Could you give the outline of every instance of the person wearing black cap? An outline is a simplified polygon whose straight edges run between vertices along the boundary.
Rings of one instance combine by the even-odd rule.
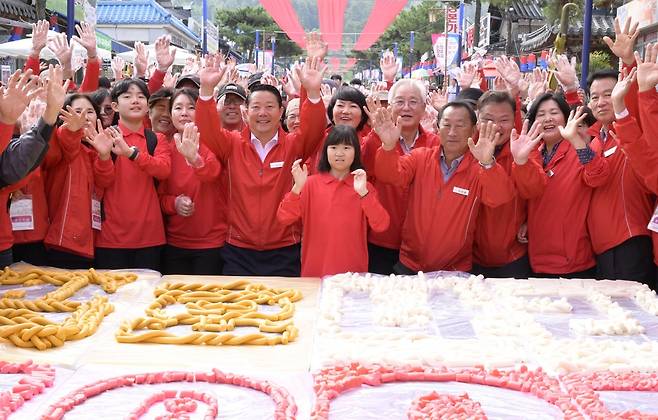
[[[161,88],[149,97],[148,103],[149,111],[149,118],[152,130],[157,133],[161,133],[169,137],[173,134],[175,130],[171,121],[170,102],[174,92],[170,89],[166,88]]]
[[[462,90],[456,95],[456,100],[460,100],[465,102],[472,106],[472,107],[477,113],[478,107],[478,102],[480,98],[483,94],[483,91],[477,88],[467,88]]]
[[[234,83],[229,83],[222,86],[219,90],[217,96],[217,111],[221,119],[222,127],[230,131],[241,131],[243,126],[241,111],[241,106],[244,105],[247,97],[246,92],[242,87]]]
[[[178,80],[175,86],[176,89],[185,88],[189,88],[197,90],[200,88],[200,80],[198,74],[187,74],[181,76]]]
[[[260,84],[261,84],[261,79],[264,73],[262,72],[252,74],[249,78],[248,81],[247,89],[250,91],[256,86]]]

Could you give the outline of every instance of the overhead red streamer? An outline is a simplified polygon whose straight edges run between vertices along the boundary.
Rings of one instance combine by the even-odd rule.
[[[356,58],[348,58],[344,64],[343,65],[343,72],[346,72],[350,70],[356,63]]]
[[[305,46],[305,32],[292,5],[290,0],[260,0],[260,3],[270,15],[281,29],[283,31],[288,35],[288,37],[302,48]]]
[[[341,63],[341,58],[339,57],[330,57],[329,60],[329,66],[331,67],[332,71],[337,71],[340,69]]]
[[[380,38],[384,32],[406,5],[409,2],[406,0],[375,0],[371,13],[353,49],[358,51],[362,51],[367,49]]]
[[[348,0],[318,0],[317,4],[318,12],[319,24],[323,39],[328,45],[329,50],[341,50],[344,25],[344,16]]]

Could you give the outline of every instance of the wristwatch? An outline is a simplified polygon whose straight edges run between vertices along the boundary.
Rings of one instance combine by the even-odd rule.
[[[495,157],[492,157],[492,161],[490,163],[486,164],[479,162],[480,166],[484,168],[486,170],[490,169],[494,167],[496,163]]]
[[[135,146],[133,146],[131,147],[132,151],[131,155],[127,158],[129,158],[129,160],[134,161],[137,157],[139,153],[139,149]]]

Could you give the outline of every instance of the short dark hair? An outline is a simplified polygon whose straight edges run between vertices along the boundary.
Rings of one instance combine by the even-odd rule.
[[[68,106],[72,105],[73,102],[78,99],[85,99],[90,102],[96,114],[96,119],[100,118],[100,110],[99,105],[95,103],[89,95],[84,93],[72,93],[67,96],[62,106],[62,109],[66,110]],[[56,124],[57,126],[61,126],[64,122],[58,117]],[[96,128],[96,126],[93,127]]]
[[[356,131],[353,127],[345,125],[340,125],[332,128],[325,140],[323,145],[321,157],[318,164],[318,171],[326,173],[330,171],[331,167],[328,160],[328,154],[327,150],[329,146],[336,145],[351,145],[354,149],[354,159],[350,167],[350,171],[352,171],[363,168],[360,157],[360,142]]]
[[[149,109],[153,107],[158,102],[161,100],[165,100],[169,101],[169,109],[173,100],[172,96],[175,92],[169,88],[163,87],[159,89],[149,97],[148,102]]]
[[[338,74],[334,74],[332,75],[331,75],[330,79],[333,80],[342,81],[342,76]]]
[[[439,124],[443,114],[448,108],[452,107],[457,108],[461,108],[466,110],[473,126],[477,124],[477,116],[471,105],[467,102],[463,100],[456,100],[446,103],[441,109],[438,115],[437,121]]]
[[[98,78],[98,84],[99,88],[111,89],[111,82],[108,77],[102,76]]]
[[[95,91],[90,93],[89,96],[94,103],[100,107],[101,103],[106,99],[111,99],[110,91],[104,88],[100,88]]]
[[[358,132],[364,127],[368,120],[368,116],[364,109],[367,107],[365,95],[358,89],[351,86],[340,86],[333,96],[327,108],[327,113],[332,125],[336,125],[333,116],[333,110],[337,101],[338,100],[349,101],[357,104],[361,110],[361,120],[359,124],[356,128]]]
[[[467,88],[460,90],[456,97],[456,100],[465,101],[470,104],[473,108],[477,107],[479,99],[483,95],[483,91],[478,88]]]
[[[592,84],[595,80],[608,79],[608,78],[613,79],[617,82],[619,73],[617,70],[609,69],[597,71],[590,75],[588,79],[587,90],[588,95]]]
[[[170,107],[169,105],[170,112],[177,97],[182,95],[186,96],[192,101],[195,105],[199,95],[199,90],[192,88],[180,88],[175,91],[171,97],[170,102]]]
[[[258,84],[251,88],[250,87],[250,92],[247,98],[246,104],[249,105],[250,100],[252,95],[256,92],[261,91],[265,91],[271,93],[276,97],[279,107],[283,107],[283,102],[281,94],[278,89],[274,86],[267,84]]]
[[[115,85],[111,91],[111,97],[113,102],[117,102],[119,96],[125,93],[129,90],[131,86],[135,85],[147,99],[150,97],[150,93],[146,84],[143,80],[135,78],[126,78],[128,79],[123,79],[117,83]]]
[[[549,100],[552,100],[556,102],[560,110],[564,116],[565,122],[567,121],[570,113],[570,108],[563,95],[556,93],[547,92],[540,96],[533,101],[532,105],[526,116],[530,126],[534,124],[537,114],[539,108],[541,104]]]
[[[499,91],[487,91],[482,95],[478,101],[478,109],[481,110],[485,106],[489,104],[501,104],[505,103],[510,105],[513,112],[516,112],[516,102],[507,92]]]
[[[353,86],[353,85],[357,85],[359,86],[363,85],[363,83],[361,79],[355,78],[348,83]]]

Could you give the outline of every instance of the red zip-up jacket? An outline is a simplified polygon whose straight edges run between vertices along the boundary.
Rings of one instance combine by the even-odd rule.
[[[402,240],[400,250],[400,262],[411,269],[425,271],[448,270],[467,271],[472,268],[472,250],[478,212],[481,203],[487,206],[496,207],[513,199],[514,189],[511,180],[499,164],[488,170],[481,167],[468,151],[452,176],[445,184],[440,164],[441,147],[414,149],[410,155],[400,156],[396,150],[386,151],[380,148],[377,152],[375,166],[376,177],[382,181],[401,186],[409,186],[408,208],[402,229]]]
[[[94,258],[94,232],[91,221],[92,213],[91,204],[94,192],[99,200],[102,189],[110,185],[113,173],[113,163],[111,159],[104,161],[100,160],[96,151],[82,143],[83,130],[74,132],[59,126],[50,142],[51,146],[43,166],[47,171],[46,191],[51,223],[44,241],[47,247],[73,253],[88,258]]]
[[[123,156],[117,157],[107,181],[109,186],[104,189],[103,202],[105,218],[102,224],[102,229],[96,240],[96,247],[113,248],[142,248],[162,245],[166,243],[162,213],[153,179],[165,180],[171,172],[171,152],[169,142],[164,135],[157,133],[158,142],[153,156],[149,155],[143,128],[136,132],[131,131],[119,121],[119,128],[128,146],[136,146],[140,151],[134,162]]]
[[[539,273],[564,274],[586,270],[594,266],[595,261],[590,238],[586,225],[586,219],[589,209],[593,188],[603,185],[607,179],[609,168],[602,156],[596,155],[593,160],[585,165],[581,164],[574,149],[568,141],[562,140],[549,164],[544,168],[544,174],[539,173],[534,165],[513,165],[512,176],[521,195],[528,200],[528,254],[533,271]],[[532,158],[541,161],[541,156],[536,155]],[[540,149],[545,147],[542,142]]]
[[[200,158],[203,163],[200,167],[194,168],[188,164],[185,158],[176,150],[172,150],[171,166],[172,175],[160,184],[158,190],[162,210],[165,215],[165,225],[168,244],[176,247],[190,249],[204,249],[222,247],[225,241],[227,228],[226,217],[226,192],[221,184],[220,173],[221,167],[216,157],[205,145],[201,144],[199,150]],[[175,207],[175,199],[180,195],[185,195],[191,198],[194,204],[194,213],[186,218],[177,214]]]
[[[381,247],[392,249],[399,249],[402,240],[401,235],[402,228],[407,211],[407,206],[409,187],[393,185],[382,181],[375,176],[375,161],[378,150],[382,143],[378,135],[372,130],[363,143],[361,151],[361,159],[368,175],[378,194],[379,201],[389,214],[391,221],[387,230],[381,231],[370,230],[368,234],[368,242]],[[419,130],[414,149],[439,146],[439,138],[435,133],[427,132],[419,124]],[[394,150],[401,156],[405,154],[399,142]]]
[[[229,184],[228,189],[229,223],[226,241],[231,245],[254,250],[269,250],[293,245],[300,242],[299,232],[296,226],[284,226],[275,219],[280,202],[293,185],[291,172],[292,164],[298,158],[307,159],[323,138],[325,126],[324,106],[321,100],[314,104],[307,99],[301,104],[301,127],[292,133],[286,133],[280,127],[278,133],[278,141],[262,163],[251,141],[251,134],[248,126],[240,133],[222,129],[214,99],[204,100],[200,98],[197,102],[195,120],[201,134],[201,140],[218,158],[228,173]]]
[[[614,122],[615,132],[617,133],[620,145],[628,158],[630,164],[636,173],[642,180],[647,189],[655,194],[658,194],[658,150],[653,148],[648,145],[647,136],[644,136],[642,130],[636,120],[631,114]],[[653,244],[654,263],[658,265],[658,233],[650,231]],[[645,119],[651,114],[645,114],[644,127],[650,127],[652,122]],[[646,106],[640,98],[642,109]],[[655,112],[653,119],[658,116]],[[651,216],[645,221],[648,223]],[[655,199],[653,203],[655,207]]]
[[[340,181],[328,173],[321,173],[309,177],[300,194],[289,192],[282,201],[277,212],[277,218],[282,224],[289,225],[296,223],[301,219],[303,240],[301,252],[301,274],[305,277],[316,277],[347,272],[368,272],[367,232],[369,226],[372,230],[381,231],[388,227],[389,219],[387,212],[378,201],[376,192],[372,185],[368,183],[368,194],[362,198],[355,192],[353,185],[353,174]]]

